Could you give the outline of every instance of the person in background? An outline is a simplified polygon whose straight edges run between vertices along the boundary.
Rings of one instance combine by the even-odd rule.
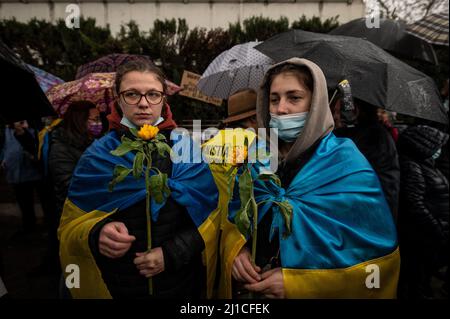
[[[252,128],[256,131],[257,130],[256,115],[256,109],[257,95],[255,90],[251,89],[243,89],[236,92],[229,97],[227,106],[228,108],[228,117],[222,121],[225,127],[230,128],[234,128],[239,127],[244,128]]]
[[[393,121],[393,114],[381,108],[377,108],[377,115],[379,120],[388,130],[391,134],[392,137],[395,143],[397,142],[399,133],[397,128],[393,126],[392,119]]]
[[[40,199],[46,195],[42,193],[42,187],[40,187],[42,176],[37,158],[37,140],[34,129],[29,127],[28,122],[24,120],[9,124],[5,129],[5,140],[2,152],[1,167],[5,170],[7,182],[12,185],[16,199],[22,215],[22,231],[18,233],[28,234],[35,230],[36,224],[36,219],[34,193],[34,189],[38,192]],[[44,200],[40,202],[44,205]],[[45,213],[47,211],[43,208]]]
[[[380,123],[377,113],[377,108],[361,100],[355,99],[354,103],[356,115],[356,121],[353,126],[347,126],[341,120],[341,112],[340,99],[331,107],[336,128],[333,133],[338,137],[345,137],[349,138],[355,143],[359,150],[367,159],[377,174],[395,221],[397,219],[398,203],[398,199],[400,187],[400,171],[398,154],[394,139],[386,127]]]
[[[449,186],[447,177],[435,167],[435,159],[439,157],[441,149],[448,140],[449,135],[435,128],[424,125],[416,125],[406,129],[399,135],[398,148],[400,156],[401,180],[400,203],[398,228],[402,260],[399,290],[401,298],[423,299],[433,298],[433,292],[431,286],[431,277],[443,263],[439,262],[443,260],[448,264],[449,201]]]
[[[48,162],[48,167],[54,187],[57,215],[56,220],[55,237],[56,235],[56,230],[66,197],[73,172],[81,156],[86,149],[94,140],[102,135],[103,129],[99,112],[95,104],[89,101],[75,101],[69,105],[68,109],[64,114],[62,122],[55,127],[50,134],[49,139]]]
[[[436,166],[444,175],[445,176],[449,177],[449,147],[448,142],[447,140],[447,144],[442,147],[441,155],[437,158],[436,162]],[[448,118],[449,116],[449,105],[448,107],[449,99],[449,79],[446,79],[441,90],[441,96],[447,116]],[[449,133],[449,126],[447,123],[446,127],[441,128],[444,132]]]
[[[44,170],[49,172],[48,177],[49,182],[53,187],[53,193],[55,205],[55,212],[49,220],[50,255],[49,259],[59,265],[59,243],[57,237],[57,230],[64,203],[67,196],[69,186],[73,172],[82,154],[91,143],[102,134],[102,126],[96,105],[88,101],[75,101],[70,104],[61,121],[56,120],[56,125],[54,125],[48,135],[48,141],[47,152],[43,152],[42,157],[47,158],[48,164]]]

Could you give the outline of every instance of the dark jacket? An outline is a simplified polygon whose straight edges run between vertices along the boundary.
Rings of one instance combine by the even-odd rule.
[[[136,257],[136,252],[143,252],[147,251],[146,205],[145,199],[131,206],[114,214],[111,217],[96,225],[90,234],[90,246],[112,298],[144,298],[148,296],[148,279],[139,273],[133,261]],[[181,206],[170,197],[160,211],[157,221],[151,223],[152,247],[161,247],[163,251],[165,270],[153,278],[154,298],[200,298],[201,289],[205,287],[204,268],[202,263],[201,254],[205,246],[203,240],[185,207]],[[98,242],[101,229],[107,222],[118,221],[125,224],[130,234],[136,237],[129,251],[122,258],[112,259],[99,254]],[[154,166],[171,177],[172,163],[169,157],[162,157],[156,153],[152,160]],[[162,133],[169,137],[169,131],[163,131]]]
[[[398,199],[400,188],[400,171],[398,153],[395,143],[389,131],[380,123],[375,122],[367,125],[363,124],[353,127],[336,129],[334,132],[336,136],[350,138],[355,143],[359,150],[367,159],[377,174],[387,201],[395,220],[397,219],[398,203]]]
[[[426,126],[415,126],[407,129],[400,134],[398,145],[400,154],[401,178],[399,232],[404,235],[400,238],[408,238],[408,240],[432,242],[442,242],[448,239],[449,203],[449,186],[447,178],[435,167],[435,161],[431,156],[448,141],[448,135],[434,128]]]
[[[79,159],[92,140],[78,138],[63,128],[61,124],[51,132],[49,139],[50,143],[49,150],[48,162],[50,177],[54,186],[56,210],[59,215],[61,215],[65,200],[67,196],[71,178]]]
[[[6,169],[6,181],[11,184],[18,184],[40,180],[42,177],[38,161],[36,159],[36,151],[34,133],[34,129],[26,129],[24,134],[19,136],[15,135],[14,129],[9,128],[5,128],[5,141],[3,149],[0,150],[0,160],[3,161]]]

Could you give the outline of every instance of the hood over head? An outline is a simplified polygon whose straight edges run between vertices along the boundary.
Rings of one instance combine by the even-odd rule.
[[[400,134],[397,145],[398,145],[399,152],[420,160],[430,158],[447,142],[449,135],[433,127],[422,125],[408,127]]]
[[[313,92],[311,101],[311,105],[305,125],[302,132],[292,146],[284,161],[288,164],[296,160],[306,151],[312,146],[332,131],[334,127],[334,122],[331,111],[329,107],[327,85],[325,77],[318,65],[306,59],[298,58],[293,58],[276,64],[269,69],[264,78],[258,95],[257,108],[257,117],[258,127],[269,129],[270,114],[269,109],[269,103],[270,87],[268,82],[272,70],[284,64],[292,64],[300,66],[306,66],[311,73],[313,80]]]

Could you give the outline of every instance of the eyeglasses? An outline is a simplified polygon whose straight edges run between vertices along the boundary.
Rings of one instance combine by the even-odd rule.
[[[133,90],[128,90],[126,91],[120,92],[119,94],[127,104],[131,105],[135,105],[139,104],[143,96],[144,96],[146,100],[149,104],[154,105],[160,104],[164,96],[165,96],[163,92],[155,90],[151,90],[145,93],[146,94],[141,94],[140,92]]]

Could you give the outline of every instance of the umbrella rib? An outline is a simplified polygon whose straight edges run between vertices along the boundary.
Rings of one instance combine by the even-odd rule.
[[[249,66],[248,78],[247,79],[247,84],[246,88],[249,88],[250,86],[250,82],[251,74],[252,66]]]
[[[225,73],[226,72],[221,72],[220,75],[219,79],[216,84],[214,89],[213,92],[212,96],[214,96],[214,95],[216,92],[219,85],[220,84]]]

